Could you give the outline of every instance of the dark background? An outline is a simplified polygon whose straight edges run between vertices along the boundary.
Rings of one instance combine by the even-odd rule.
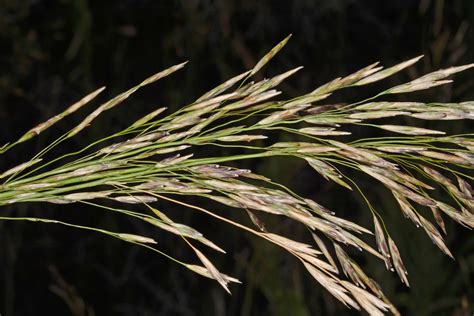
[[[54,153],[67,152],[116,131],[159,106],[168,106],[171,111],[190,102],[220,82],[251,67],[271,47],[291,32],[293,36],[287,47],[257,76],[269,76],[303,64],[305,69],[281,87],[287,95],[298,95],[338,76],[348,74],[379,59],[387,66],[424,53],[426,58],[410,70],[369,88],[344,92],[334,101],[355,100],[389,86],[442,67],[474,61],[474,0],[379,1],[333,0],[308,1],[164,1],[148,0],[94,1],[0,0],[0,144],[13,140],[34,125],[45,120],[99,86],[108,86],[101,100],[105,100],[135,84],[150,74],[185,60],[191,61],[182,71],[140,92],[129,101],[101,117],[96,124]],[[232,287],[233,295],[229,296],[213,281],[198,276],[156,254],[102,235],[45,224],[0,222],[0,315],[241,315],[336,315],[351,314],[316,283],[296,261],[282,251],[235,229],[180,208],[169,208],[167,212],[183,222],[193,224],[228,251],[228,256],[207,253],[221,270],[242,280],[245,284]],[[358,261],[371,276],[379,280],[387,295],[407,315],[472,315],[474,303],[474,239],[470,231],[448,222],[447,242],[457,261],[452,260],[442,254],[425,235],[404,219],[383,190],[361,178],[362,185],[370,189],[370,197],[383,214],[404,258],[412,287],[408,289],[377,260],[355,254]],[[337,211],[339,215],[370,227],[370,216],[360,200],[320,178],[302,162],[272,159],[253,162],[249,167],[287,185]],[[144,226],[96,209],[23,204],[1,208],[1,212],[10,216],[39,216],[64,219],[87,225],[102,226],[111,230],[150,233]],[[59,124],[36,140],[19,146],[1,158],[1,170],[29,157],[82,119],[90,108]],[[457,76],[455,84],[419,94],[399,97],[447,101],[474,100],[474,76],[472,72]],[[197,261],[179,239],[167,234],[158,234],[159,248],[187,261]],[[276,225],[278,232],[305,239],[305,230],[284,220]],[[443,124],[443,129],[452,132],[473,131],[467,123],[454,121]],[[87,304],[88,313],[81,313],[81,307],[68,307],[67,301]]]

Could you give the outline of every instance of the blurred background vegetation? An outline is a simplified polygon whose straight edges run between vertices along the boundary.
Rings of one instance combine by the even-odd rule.
[[[423,53],[425,58],[409,71],[369,88],[346,91],[335,98],[335,102],[359,99],[379,89],[439,68],[474,61],[474,0],[404,0],[390,1],[368,0],[233,1],[81,0],[0,0],[0,144],[14,139],[38,122],[44,121],[93,89],[103,85],[108,87],[103,98],[111,97],[156,71],[185,60],[192,60],[183,71],[140,92],[129,101],[101,118],[97,124],[57,151],[71,151],[122,127],[159,106],[167,106],[173,111],[229,77],[252,67],[256,60],[286,35],[293,33],[293,39],[260,76],[269,76],[303,64],[305,69],[281,87],[288,96],[306,92],[325,82],[379,60],[388,66]],[[321,288],[293,258],[265,242],[182,209],[165,209],[186,224],[191,222],[229,252],[227,256],[212,254],[213,261],[225,272],[242,280],[245,284],[232,287],[233,295],[229,296],[213,281],[198,276],[153,253],[101,235],[42,224],[0,222],[0,314],[7,315],[216,315],[353,315]],[[358,259],[368,273],[380,282],[388,297],[407,315],[472,315],[474,308],[474,239],[471,232],[448,221],[448,241],[456,260],[451,260],[440,252],[425,235],[404,219],[384,190],[362,181],[375,205],[383,214],[404,258],[412,287],[408,289],[377,260],[365,256]],[[302,162],[272,159],[263,164],[258,161],[246,166],[284,184],[336,211],[339,215],[370,227],[370,215],[357,197],[320,178]],[[53,207],[49,205],[20,204],[2,208],[1,212],[13,216],[38,214],[93,225],[102,225],[114,230],[156,233],[129,221],[85,207]],[[474,75],[472,71],[456,78],[455,84],[403,98],[444,101],[474,100]],[[79,122],[83,115],[63,121],[37,141],[20,146],[0,160],[1,169],[28,158],[53,139]],[[156,236],[162,249],[180,258],[196,261],[187,247],[176,247],[177,238],[167,234]],[[303,228],[284,221],[277,224],[279,232],[307,238]],[[442,129],[455,133],[472,130],[467,122],[444,122]]]

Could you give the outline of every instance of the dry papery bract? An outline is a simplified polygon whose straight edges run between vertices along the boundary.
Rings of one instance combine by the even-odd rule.
[[[240,160],[269,159],[273,156],[289,156],[305,161],[316,171],[315,177],[320,176],[347,189],[347,194],[364,194],[364,189],[346,175],[349,171],[362,173],[385,186],[399,207],[399,213],[412,221],[447,255],[452,256],[436,225],[446,234],[444,219],[450,219],[468,228],[474,227],[474,194],[468,172],[474,164],[474,134],[448,136],[444,131],[404,125],[403,118],[410,117],[415,124],[421,120],[472,120],[474,116],[474,102],[450,103],[393,102],[381,100],[384,95],[418,91],[450,82],[449,76],[472,67],[468,65],[440,70],[378,93],[376,97],[343,104],[321,103],[337,90],[369,84],[390,76],[417,62],[421,56],[386,69],[375,63],[345,77],[338,78],[302,95],[285,100],[276,89],[280,83],[302,68],[294,68],[280,75],[254,82],[250,78],[268,63],[288,41],[289,37],[276,46],[251,69],[230,79],[173,113],[164,114],[166,107],[160,107],[135,121],[127,128],[112,135],[108,135],[76,152],[52,158],[47,155],[51,149],[81,132],[106,111],[120,104],[140,88],[167,76],[183,67],[185,63],[178,64],[156,74],[99,106],[81,122],[29,160],[0,173],[0,205],[24,202],[40,202],[64,204],[86,204],[147,223],[158,231],[151,236],[142,236],[133,232],[112,232],[104,228],[82,226],[50,219],[1,217],[5,220],[25,220],[58,224],[100,232],[152,250],[197,273],[216,280],[227,292],[231,290],[229,283],[240,281],[219,271],[208,256],[196,247],[198,243],[223,253],[223,249],[190,226],[174,222],[172,209],[157,209],[154,202],[161,200],[231,225],[282,248],[299,259],[311,276],[347,307],[366,311],[374,316],[389,312],[399,314],[374,280],[368,276],[350,256],[352,248],[367,252],[383,261],[388,270],[396,271],[402,282],[409,285],[408,276],[395,240],[401,237],[387,229],[383,219],[385,212],[396,210],[378,210],[369,205],[375,227],[365,227],[339,217],[331,210],[313,200],[305,198],[261,175],[237,167]],[[1,147],[1,154],[32,138],[90,102],[104,89],[100,88],[51,119],[39,124],[17,140]],[[264,221],[269,215],[290,219],[308,228],[315,244],[301,242],[281,234]],[[176,235],[194,252],[200,265],[184,262],[161,251],[159,242],[167,232]],[[203,157],[192,155],[205,146],[222,146],[239,150],[235,155]],[[387,137],[354,139],[350,129],[355,126],[381,130]],[[183,202],[181,196],[198,196],[212,201],[210,209]],[[238,222],[226,211],[226,207],[237,209],[249,215],[249,221]],[[267,136],[275,130],[287,134],[284,142],[269,143]],[[442,202],[436,199],[439,190],[449,193]],[[61,163],[65,157],[76,157],[72,162]],[[397,124],[385,123],[397,117]],[[142,205],[141,211],[135,209],[134,203]],[[382,117],[384,124],[377,124]],[[233,167],[224,165],[231,162]]]

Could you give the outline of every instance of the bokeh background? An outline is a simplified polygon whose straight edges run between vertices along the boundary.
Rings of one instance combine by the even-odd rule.
[[[169,106],[170,112],[188,103],[222,81],[251,67],[271,47],[291,32],[293,36],[287,47],[258,75],[262,78],[301,65],[306,68],[281,87],[286,95],[298,95],[334,78],[351,72],[380,59],[387,66],[424,53],[426,57],[416,66],[403,73],[366,89],[346,91],[335,98],[335,103],[359,99],[381,89],[436,69],[474,61],[474,1],[470,0],[381,0],[219,1],[204,0],[182,1],[132,0],[0,0],[0,144],[15,139],[32,126],[45,120],[99,86],[109,87],[101,98],[112,97],[153,73],[184,60],[191,60],[184,70],[140,92],[129,101],[102,116],[96,124],[56,151],[54,155],[73,150],[123,127],[159,106]],[[227,256],[208,254],[221,270],[242,280],[245,284],[232,287],[233,295],[229,297],[215,282],[198,276],[153,253],[101,235],[44,224],[13,222],[0,222],[0,315],[350,315],[355,313],[344,308],[312,279],[296,260],[282,251],[235,229],[180,208],[169,208],[167,212],[185,223],[192,223],[229,252]],[[384,190],[362,178],[361,183],[385,218],[404,258],[412,287],[408,289],[377,260],[355,254],[357,259],[369,274],[380,282],[388,297],[407,315],[471,315],[474,311],[474,240],[472,232],[448,222],[448,243],[457,261],[445,257],[425,235],[404,219]],[[320,178],[302,162],[271,159],[245,165],[280,182],[336,211],[339,215],[370,227],[370,216],[360,199]],[[34,215],[62,219],[116,230],[158,234],[129,220],[86,207],[21,204],[3,207],[0,212],[11,216]],[[33,141],[19,146],[0,160],[2,170],[30,157],[50,141],[79,122],[86,112],[82,111]],[[399,97],[421,100],[453,101],[474,100],[474,73],[458,75],[454,84],[419,94]],[[177,237],[162,233],[156,236],[162,250],[189,261],[197,261]],[[304,239],[307,234],[302,228],[289,222],[274,222],[277,231]],[[441,128],[454,133],[474,130],[465,122],[447,122]]]

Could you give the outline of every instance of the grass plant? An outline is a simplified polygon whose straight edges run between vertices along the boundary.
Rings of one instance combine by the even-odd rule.
[[[414,126],[377,123],[395,117],[409,117],[413,123],[422,120],[474,120],[474,102],[438,103],[383,101],[386,96],[423,90],[450,83],[450,76],[474,66],[473,64],[439,70],[380,92],[373,97],[344,104],[323,103],[326,99],[339,90],[366,85],[380,81],[416,63],[421,56],[385,69],[375,63],[345,77],[335,79],[305,94],[288,99],[282,99],[277,86],[302,68],[295,68],[274,77],[255,82],[251,78],[272,59],[288,41],[289,36],[269,51],[252,69],[230,79],[173,113],[165,114],[167,108],[158,108],[121,131],[98,140],[75,152],[52,158],[47,155],[52,149],[86,129],[99,116],[117,106],[142,87],[153,83],[183,68],[186,63],[178,64],[156,74],[99,106],[80,123],[28,160],[0,173],[0,206],[17,203],[34,202],[63,204],[82,203],[129,217],[131,221],[145,221],[161,232],[181,235],[184,245],[195,253],[202,265],[190,264],[163,252],[152,236],[142,236],[131,231],[115,232],[103,227],[83,226],[53,219],[32,217],[0,217],[1,220],[16,220],[52,223],[102,233],[154,251],[199,274],[216,280],[229,293],[229,282],[241,282],[221,272],[201,250],[204,246],[225,254],[219,245],[194,228],[174,221],[172,212],[155,208],[154,202],[162,200],[217,219],[263,239],[289,252],[304,266],[311,276],[346,306],[375,315],[398,312],[376,283],[348,254],[347,248],[354,247],[379,258],[388,269],[396,272],[402,282],[409,286],[409,279],[400,253],[380,214],[367,198],[354,177],[348,177],[348,171],[364,174],[390,191],[398,205],[398,210],[416,226],[422,228],[437,247],[448,256],[453,257],[442,235],[446,233],[444,220],[450,219],[468,228],[474,227],[474,203],[471,171],[474,165],[474,134],[446,135],[443,131]],[[367,210],[373,214],[373,227],[365,227],[337,216],[334,212],[288,188],[250,170],[235,167],[241,160],[268,159],[274,156],[285,156],[304,160],[322,177],[347,189],[347,194],[360,194],[367,202]],[[94,100],[105,88],[100,88],[69,107],[63,112],[29,130],[16,141],[0,147],[2,154],[31,139]],[[265,216],[285,217],[307,227],[315,244],[304,243],[273,231],[263,220]],[[224,148],[236,154],[199,157],[192,156],[203,146]],[[249,215],[249,221],[244,223],[215,210],[222,204]],[[355,138],[350,134],[353,126],[381,131],[381,137]],[[183,196],[198,196],[214,201],[216,209],[209,209],[186,202]],[[275,131],[286,134],[291,141],[280,142],[267,138]],[[132,204],[143,204],[148,212],[135,211]],[[360,235],[370,235],[371,242],[364,242]],[[439,200],[438,191],[443,191],[445,199]]]

